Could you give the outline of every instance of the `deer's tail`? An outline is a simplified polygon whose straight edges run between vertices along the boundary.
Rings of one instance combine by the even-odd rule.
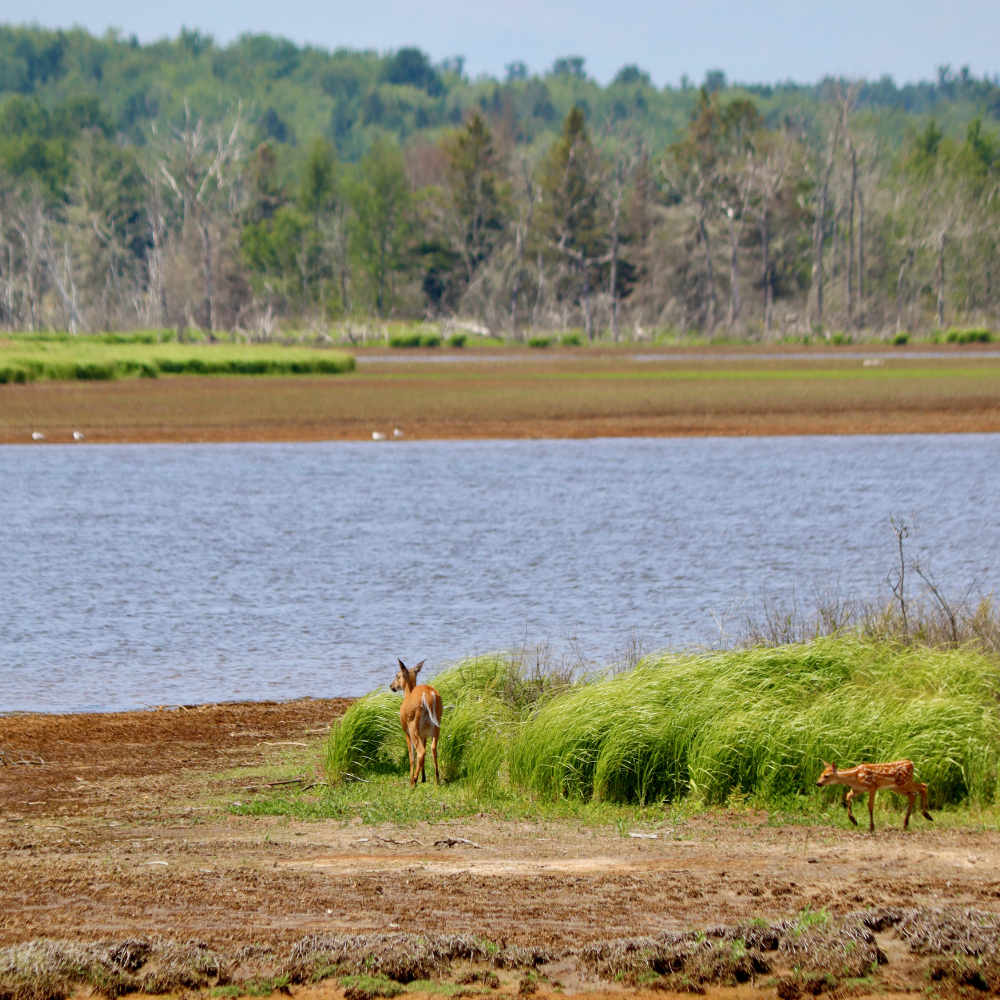
[[[421,696],[422,707],[435,729],[440,729],[440,720],[435,714],[433,705],[429,703],[426,693]],[[434,702],[432,698],[430,702]]]

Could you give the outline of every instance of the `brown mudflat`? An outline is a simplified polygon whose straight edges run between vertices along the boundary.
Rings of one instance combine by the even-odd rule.
[[[235,705],[114,714],[0,717],[0,745],[8,760],[35,759],[45,763],[0,766],[0,946],[42,937],[79,941],[129,937],[196,939],[229,950],[251,943],[281,949],[309,934],[416,932],[431,935],[459,934],[558,951],[598,940],[793,916],[807,908],[841,915],[873,907],[997,907],[1000,899],[1000,842],[995,834],[934,826],[917,817],[905,833],[896,814],[879,815],[876,835],[827,827],[771,826],[762,813],[708,813],[659,829],[656,839],[634,839],[615,829],[584,827],[573,821],[501,821],[488,815],[403,829],[335,819],[308,822],[232,815],[227,806],[261,788],[260,768],[268,763],[294,768],[306,783],[317,780],[327,728],[347,702],[308,700],[283,704]],[[481,845],[433,846],[450,835]]]
[[[91,442],[359,440],[400,429],[407,439],[513,438],[640,436],[994,432],[1000,430],[1000,363],[988,354],[955,348],[946,358],[883,351],[878,366],[864,367],[864,359],[822,349],[805,359],[776,357],[776,352],[722,349],[683,353],[662,351],[647,362],[622,352],[508,353],[500,362],[467,354],[448,364],[417,356],[391,362],[359,362],[357,373],[326,377],[167,377],[112,382],[41,382],[25,385],[0,385],[0,443],[30,442],[33,431],[44,433],[48,442],[69,442],[78,430]]]

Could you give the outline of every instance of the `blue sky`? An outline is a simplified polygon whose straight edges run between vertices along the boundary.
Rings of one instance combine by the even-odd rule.
[[[938,64],[968,65],[977,76],[1000,73],[1000,4],[995,0],[695,0],[511,0],[485,3],[474,0],[304,0],[282,3],[271,0],[170,0],[156,4],[122,0],[4,0],[0,15],[7,23],[36,23],[48,27],[83,26],[98,34],[112,26],[146,41],[177,33],[182,26],[201,29],[224,43],[246,31],[267,32],[330,48],[343,46],[383,50],[417,44],[437,61],[457,54],[466,57],[466,72],[502,75],[505,64],[522,59],[533,72],[547,68],[557,56],[583,55],[589,72],[604,83],[625,63],[639,63],[659,85],[677,82],[683,73],[699,83],[707,69],[722,68],[732,80],[811,82],[829,73],[876,78],[887,72],[900,82],[934,78]]]

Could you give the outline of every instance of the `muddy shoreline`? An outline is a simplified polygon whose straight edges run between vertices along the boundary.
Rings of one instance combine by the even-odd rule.
[[[32,755],[43,763],[0,766],[0,968],[8,967],[4,997],[30,998],[11,987],[14,959],[87,970],[71,982],[52,973],[64,990],[100,991],[94,982],[173,993],[274,987],[339,996],[358,962],[382,963],[392,983],[432,978],[447,996],[463,989],[488,995],[559,991],[623,989],[656,983],[661,990],[697,991],[730,988],[771,996],[815,993],[998,990],[996,909],[1000,909],[1000,836],[938,822],[905,832],[883,822],[875,835],[824,826],[773,826],[764,813],[722,811],[697,815],[649,839],[630,839],[618,830],[564,821],[507,821],[484,815],[401,828],[334,819],[304,822],[285,817],[234,815],[229,809],[271,779],[268,767],[322,781],[321,756],[330,725],[350,703],[342,699],[82,715],[11,715],[0,717],[0,745],[10,759]],[[403,971],[391,962],[425,953],[431,941],[438,957]],[[144,956],[117,963],[109,955],[131,940]],[[497,971],[498,985],[459,981],[478,970]],[[486,957],[455,941],[491,942]],[[480,845],[434,846],[451,835]],[[804,914],[821,912],[824,920],[801,927]],[[766,926],[773,935],[753,943]]]

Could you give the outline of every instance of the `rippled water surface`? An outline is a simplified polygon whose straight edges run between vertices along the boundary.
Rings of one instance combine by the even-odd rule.
[[[741,591],[809,601],[832,581],[870,591],[878,587],[893,558],[889,513],[917,514],[916,550],[932,553],[936,575],[954,589],[977,580],[976,591],[994,587],[1000,565],[1000,435],[474,442],[0,447],[0,710],[115,709],[151,704],[357,694],[392,679],[394,658],[427,659],[431,672],[468,652],[548,640],[553,654],[602,662],[638,628],[651,646],[707,641],[719,633],[712,619]]]

